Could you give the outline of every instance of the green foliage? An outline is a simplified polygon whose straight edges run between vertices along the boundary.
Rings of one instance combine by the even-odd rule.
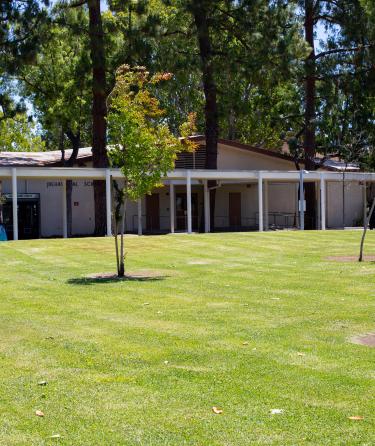
[[[41,28],[41,32],[44,36],[36,59],[33,64],[26,65],[19,70],[18,77],[23,88],[23,92],[33,104],[35,112],[42,127],[49,145],[55,150],[59,144],[61,132],[79,134],[82,140],[88,142],[90,138],[91,89],[90,64],[87,35],[78,30],[87,27],[87,13],[80,8],[72,9],[65,9],[55,8],[53,14],[55,24]]]
[[[17,113],[13,118],[0,119],[0,151],[41,151],[45,150],[45,143],[36,132],[36,124],[28,118],[25,113]]]
[[[124,262],[125,258],[123,232],[127,199],[136,200],[147,194],[151,193],[153,189],[161,185],[160,181],[173,167],[178,152],[184,150],[193,150],[196,145],[187,139],[195,130],[195,115],[191,114],[186,122],[180,128],[184,142],[173,134],[165,121],[165,111],[160,108],[159,100],[151,93],[159,83],[167,81],[172,77],[172,73],[158,73],[152,76],[142,67],[131,68],[127,65],[122,65],[116,72],[116,84],[109,97],[108,132],[110,147],[108,154],[111,165],[120,169],[124,177],[122,184],[114,183],[115,194],[114,225],[118,276],[124,276]],[[120,230],[121,235],[120,248],[118,241],[118,225],[122,219]]]
[[[109,98],[109,112],[108,121],[110,150],[109,148],[109,156],[112,166],[121,168],[124,178],[124,188],[126,197],[132,200],[136,200],[144,195],[149,193],[160,184],[160,180],[168,171],[173,169],[176,156],[178,152],[194,146],[189,140],[183,144],[180,139],[172,134],[164,120],[165,112],[159,107],[159,102],[150,91],[157,84],[170,79],[172,75],[169,73],[157,74],[151,77],[144,67],[137,67],[133,69],[126,65],[118,69],[116,75],[116,84]],[[192,116],[181,128],[183,138],[189,136],[194,130],[194,120]]]
[[[38,25],[47,19],[47,12],[46,7],[50,0],[0,0],[0,47],[1,51],[0,68],[15,69],[20,62],[26,63],[32,60],[36,53],[39,41]]]
[[[188,113],[194,111],[199,132],[204,133],[204,114],[205,106],[197,34],[192,11],[193,3],[207,7],[212,45],[212,64],[217,90],[219,121],[219,136],[276,149],[280,147],[284,139],[295,138],[301,149],[304,123],[304,61],[309,51],[303,39],[303,10],[306,1],[230,0],[207,0],[200,2],[189,0],[109,0],[109,10],[102,13],[105,41],[108,93],[115,85],[114,68],[122,64],[147,66],[151,73],[170,71],[175,75],[161,86],[149,85],[149,90],[166,112],[160,119],[176,137]],[[15,78],[19,83],[12,86],[18,96],[26,97],[32,104],[47,146],[55,149],[61,142],[61,130],[65,133],[65,147],[68,143],[68,132],[80,137],[85,144],[91,144],[91,123],[92,89],[87,7],[70,8],[71,1],[59,0],[47,11],[41,2],[30,0],[21,2],[0,0],[3,15],[0,19],[1,51],[0,72],[3,81],[0,87],[0,102],[7,117],[21,111],[12,105],[11,95],[6,89]],[[367,162],[375,145],[374,115],[375,105],[374,48],[375,34],[374,29],[375,9],[373,0],[315,1],[317,18],[315,28],[326,31],[327,37],[317,45],[317,52],[359,46],[359,51],[337,53],[317,59],[316,130],[317,150],[322,153],[337,152],[343,156]]]

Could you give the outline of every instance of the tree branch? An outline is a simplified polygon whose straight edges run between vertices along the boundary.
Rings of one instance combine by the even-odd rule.
[[[316,60],[329,55],[338,54],[348,52],[355,52],[359,51],[363,49],[370,48],[374,46],[373,44],[369,44],[367,45],[361,45],[356,47],[350,48],[341,48],[329,50],[320,53],[314,56],[315,61]]]
[[[83,4],[87,4],[87,0],[78,0],[77,2],[73,2],[73,3],[68,5],[68,7],[73,8],[79,7],[85,5]]]

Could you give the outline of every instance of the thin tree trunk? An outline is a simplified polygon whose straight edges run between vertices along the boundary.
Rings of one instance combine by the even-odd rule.
[[[232,107],[229,112],[228,119],[228,139],[231,140],[235,140],[236,138],[237,129],[236,128],[236,117],[235,112]]]
[[[100,4],[100,0],[88,0],[89,14],[89,29],[92,69],[92,92],[93,96],[92,115],[92,142],[93,166],[102,168],[108,166],[108,161],[106,149],[106,117],[107,113],[106,100],[106,86],[105,65],[106,59],[105,55],[104,38]],[[105,202],[105,181],[94,180],[95,220],[95,235],[104,235],[106,227]]]
[[[304,139],[304,147],[305,169],[310,170],[315,170],[316,166],[314,161],[316,145],[316,138],[315,134],[316,130],[315,118],[316,96],[316,63],[315,54],[314,31],[314,0],[305,0],[305,40],[311,48],[311,53],[305,61],[305,116]],[[306,229],[315,229],[316,225],[316,201],[315,182],[305,183],[306,217]]]
[[[368,226],[371,218],[374,211],[375,205],[375,199],[374,197],[373,201],[369,214],[366,219],[364,223],[364,228],[361,240],[360,249],[360,253],[358,261],[361,262],[363,261],[363,251],[365,238]]]
[[[207,9],[207,3],[200,0],[193,0],[191,6],[197,33],[200,55],[203,85],[205,97],[205,128],[206,150],[206,158],[205,169],[217,169],[218,135],[218,118],[217,95],[217,89],[214,77],[214,66],[209,25],[209,13]],[[211,230],[214,230],[215,196],[216,194],[216,189],[212,189],[210,195]],[[214,181],[209,181],[209,187],[214,187],[217,183]]]
[[[112,198],[111,203],[112,201],[112,216],[114,232],[115,243],[116,257],[116,266],[117,274],[119,275],[120,266],[119,263],[119,257],[118,236],[118,224],[117,217],[115,200],[113,198],[113,190],[114,186],[113,185],[114,180],[112,180],[111,183],[111,192]]]
[[[124,200],[123,205],[122,215],[121,224],[121,230],[120,251],[120,266],[118,276],[120,277],[124,277],[125,273],[125,263],[124,242],[124,229],[125,225],[126,205],[126,200]]]
[[[115,217],[114,219],[114,233],[115,241],[116,259],[116,265],[117,273],[119,276],[120,272],[120,258],[119,254],[118,237],[118,223]]]

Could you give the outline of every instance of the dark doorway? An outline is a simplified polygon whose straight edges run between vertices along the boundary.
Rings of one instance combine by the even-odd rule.
[[[242,226],[241,225],[241,193],[237,192],[235,193],[229,193],[229,226],[234,228]]]
[[[176,230],[187,231],[187,197],[186,193],[176,193]],[[191,193],[192,215],[192,227],[193,231],[198,231],[198,193]]]
[[[146,230],[150,232],[160,231],[160,213],[159,194],[152,194],[146,196]]]
[[[19,239],[35,239],[40,237],[40,211],[39,198],[23,198],[23,195],[35,196],[38,194],[21,194],[18,198],[18,235]],[[3,215],[4,225],[8,239],[13,240],[13,218],[12,201],[8,198],[3,207]]]

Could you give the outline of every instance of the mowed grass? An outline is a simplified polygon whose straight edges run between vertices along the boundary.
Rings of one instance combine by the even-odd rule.
[[[375,349],[347,342],[353,336],[375,331],[375,262],[355,263],[328,261],[326,256],[357,255],[361,232],[290,232],[126,237],[128,271],[161,276],[158,280],[105,281],[99,282],[84,277],[97,273],[114,271],[113,239],[41,240],[0,243],[0,445],[151,445],[196,446],[241,445],[375,445]],[[366,253],[375,255],[375,233],[370,232],[366,242]],[[222,414],[212,413],[213,405],[223,410]],[[271,409],[282,409],[284,413],[271,415]],[[35,416],[36,409],[44,412],[44,418]],[[363,420],[349,420],[349,416],[362,416]],[[41,381],[48,381],[46,386],[37,385]]]

